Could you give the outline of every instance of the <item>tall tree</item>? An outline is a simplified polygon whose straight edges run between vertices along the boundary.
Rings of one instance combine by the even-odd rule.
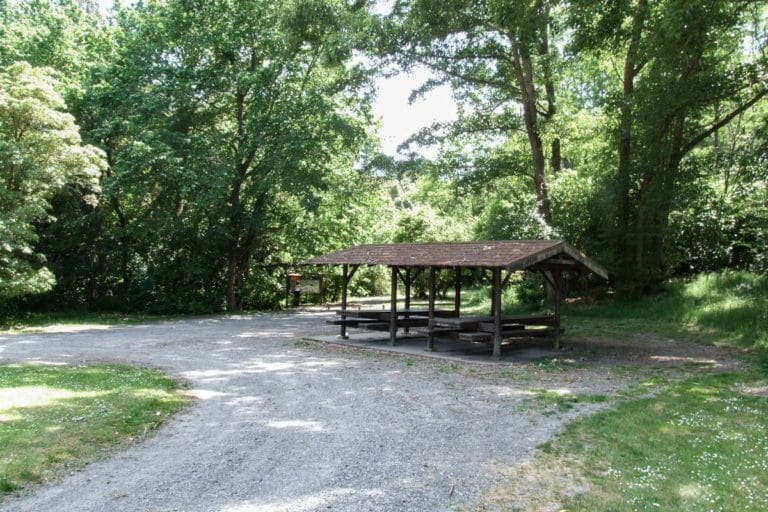
[[[551,210],[547,182],[548,171],[557,172],[561,165],[560,139],[556,136],[546,137],[547,123],[553,120],[557,113],[555,66],[558,52],[550,39],[554,24],[552,11],[556,2],[545,0],[510,1],[424,0],[401,0],[396,3],[391,19],[394,25],[390,50],[398,55],[399,62],[404,65],[423,64],[436,72],[439,78],[425,85],[420,94],[441,83],[450,82],[457,94],[467,105],[463,118],[454,128],[459,134],[485,132],[495,137],[508,136],[522,128],[527,137],[532,170],[529,174],[536,192],[538,212],[547,224],[551,224]],[[545,143],[546,138],[550,139],[548,150]]]
[[[644,0],[616,3],[588,0],[574,0],[570,5],[571,24],[575,27],[573,48],[578,51],[591,50],[618,62],[623,70],[620,81],[608,104],[616,119],[616,161],[615,188],[616,220],[615,251],[617,276],[628,289],[652,290],[668,272],[667,252],[669,215],[679,199],[680,184],[696,177],[688,173],[684,160],[696,147],[709,142],[711,136],[768,95],[768,62],[764,54],[765,7],[759,2],[689,2],[682,0],[651,2]],[[750,38],[760,46],[757,52],[744,52],[745,44]]]
[[[110,31],[90,0],[29,0],[20,2],[11,2],[0,9],[0,64],[6,65],[18,61],[25,61],[36,67],[49,67],[59,82],[58,86],[70,110],[77,109],[87,87],[91,70],[100,65],[108,54],[107,50],[110,42]]]
[[[143,217],[147,203],[165,214],[164,226],[185,226],[193,238],[182,245],[194,254],[207,247],[214,260],[206,262],[214,277],[220,265],[225,269],[227,310],[242,309],[251,262],[271,256],[270,234],[286,194],[305,197],[310,190],[324,188],[336,165],[350,165],[367,139],[368,82],[365,74],[350,62],[357,27],[365,21],[364,11],[335,0],[214,2],[176,0],[162,3],[150,3],[124,18],[129,51],[115,66],[114,79],[100,100],[105,121],[99,133],[112,162],[112,204],[121,225],[131,223],[123,199],[134,200],[136,191],[146,200],[135,211]],[[115,106],[124,118],[115,120],[106,113]],[[133,194],[119,193],[129,186]]]
[[[34,223],[45,219],[50,208],[50,199],[55,192],[68,184],[72,184],[89,193],[82,195],[87,202],[95,203],[99,176],[104,165],[102,153],[94,147],[82,144],[78,127],[71,115],[66,112],[65,102],[56,90],[58,85],[48,69],[34,68],[25,62],[17,62],[0,70],[0,184],[0,293],[0,300],[47,291],[55,281],[53,274],[44,265],[44,257],[34,252],[33,245],[37,237]]]

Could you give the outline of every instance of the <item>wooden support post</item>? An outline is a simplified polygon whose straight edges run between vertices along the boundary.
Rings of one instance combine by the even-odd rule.
[[[391,276],[391,296],[390,319],[390,345],[394,346],[396,344],[397,324],[397,296],[398,274],[398,268],[393,266]]]
[[[555,303],[554,306],[554,312],[555,348],[559,350],[561,347],[561,318],[562,304],[564,296],[562,272],[556,269],[553,273]]]
[[[347,294],[349,278],[349,269],[347,264],[342,265],[342,280],[341,303],[341,307],[342,313],[340,317],[342,321],[340,328],[340,339],[348,339],[346,332],[347,325],[343,322],[346,318],[347,302]]]
[[[435,267],[430,267],[429,272],[429,285],[428,308],[428,338],[427,351],[435,351],[434,334],[435,303],[436,289],[436,272]]]
[[[490,315],[492,316],[494,315],[495,307],[495,300],[496,298],[494,293],[494,289],[493,285],[494,281],[493,280],[494,272],[492,269],[492,273],[491,286],[492,284],[491,293],[491,306]]]
[[[461,300],[461,267],[454,267],[455,276],[454,289],[455,287],[454,310],[456,316],[460,316]]]
[[[492,287],[493,309],[494,326],[493,341],[493,359],[500,359],[500,355],[502,336],[501,309],[501,268],[494,268],[492,271]]]
[[[404,280],[405,290],[405,295],[404,308],[409,311],[411,304],[411,285],[412,283],[411,268],[409,267],[405,269],[405,276]],[[409,334],[409,327],[405,327],[404,332],[406,335]]]

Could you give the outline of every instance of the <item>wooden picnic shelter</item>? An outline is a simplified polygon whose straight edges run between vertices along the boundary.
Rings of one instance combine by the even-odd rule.
[[[340,337],[347,338],[347,328],[389,331],[391,345],[396,343],[398,329],[426,329],[428,350],[434,350],[436,335],[451,335],[467,341],[492,342],[494,359],[500,357],[502,340],[535,336],[551,336],[559,343],[561,309],[564,293],[563,273],[568,272],[593,273],[604,279],[608,279],[608,273],[604,268],[563,240],[503,240],[496,241],[377,244],[362,245],[307,260],[301,265],[330,265],[342,267],[341,309],[337,311],[338,319],[328,322],[340,326]],[[554,300],[554,314],[502,316],[501,291],[514,272],[525,270],[540,273],[551,288]],[[391,298],[389,311],[362,310],[354,311],[348,309],[348,285],[356,270],[363,265],[383,265],[391,268]],[[461,272],[465,269],[478,269],[491,272],[492,306],[490,316],[461,316]],[[454,271],[455,296],[453,310],[436,310],[436,274],[441,268]],[[411,289],[416,278],[423,272],[428,272],[428,310],[411,309]],[[403,282],[405,290],[404,309],[398,311],[397,294],[399,280]]]

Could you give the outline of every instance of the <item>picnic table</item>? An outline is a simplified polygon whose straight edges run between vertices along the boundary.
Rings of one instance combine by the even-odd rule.
[[[442,333],[453,333],[460,339],[466,341],[488,342],[493,340],[493,335],[495,331],[495,324],[493,316],[467,316],[463,317],[437,318],[433,320],[434,331]],[[555,316],[548,314],[530,314],[526,315],[509,315],[501,317],[501,334],[503,339],[537,336],[549,336],[555,332]]]
[[[349,327],[371,330],[380,330],[384,331],[389,330],[392,313],[388,310],[349,310],[342,309],[335,312],[340,318],[332,320],[327,320],[327,323],[333,325],[341,325]],[[428,326],[428,319],[429,311],[426,309],[402,309],[395,312],[397,318],[396,323],[397,328],[425,327]],[[440,310],[434,312],[436,317],[445,318],[454,317],[459,314],[452,310]]]
[[[493,316],[464,316],[460,317],[445,317],[435,318],[434,325],[438,327],[452,328],[458,330],[473,330],[493,332],[494,324],[494,320]],[[501,321],[502,327],[518,325],[554,325],[554,315],[542,314],[532,314],[530,315],[509,315],[501,317]]]
[[[452,334],[463,340],[484,342],[492,340],[495,327],[493,316],[460,316],[453,310],[435,310],[431,328],[429,324],[429,311],[425,309],[403,309],[395,311],[397,329],[423,328],[427,334],[430,330],[434,334]],[[506,339],[516,337],[543,336],[552,335],[555,321],[554,315],[537,313],[524,315],[505,315],[501,319],[502,336]],[[391,328],[392,313],[388,310],[337,310],[338,319],[327,320],[328,324],[369,330],[386,331]]]

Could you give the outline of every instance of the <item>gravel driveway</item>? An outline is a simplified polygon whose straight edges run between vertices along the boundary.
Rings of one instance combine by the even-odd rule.
[[[579,376],[567,372],[550,375],[545,383],[499,377],[499,369],[474,371],[442,363],[297,343],[302,334],[335,331],[324,326],[325,313],[300,313],[193,319],[73,333],[0,336],[0,362],[41,361],[73,363],[111,361],[156,367],[187,381],[197,401],[147,440],[71,474],[55,484],[43,486],[30,495],[6,500],[0,507],[4,511],[215,511],[219,512],[388,511],[436,511],[470,509],[502,478],[492,468],[522,462],[536,445],[551,437],[562,424],[591,406],[580,407],[566,414],[543,414],[543,409],[526,405],[528,387],[574,387],[584,382]],[[594,385],[610,388],[622,385],[598,370],[604,380]]]

